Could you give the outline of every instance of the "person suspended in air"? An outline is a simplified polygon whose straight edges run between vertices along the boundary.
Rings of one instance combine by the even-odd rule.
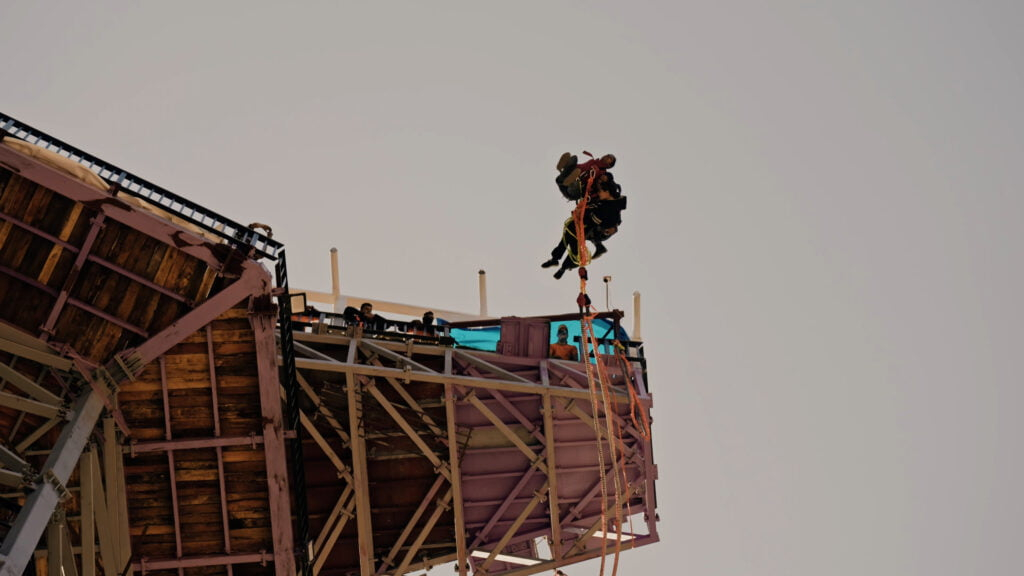
[[[603,242],[616,233],[621,223],[621,213],[626,207],[626,197],[621,194],[621,189],[608,169],[616,163],[613,155],[607,155],[570,169],[574,157],[563,156],[559,163],[562,167],[560,173],[568,178],[575,178],[576,184],[584,180],[576,205],[584,204],[583,222],[584,240],[590,242],[595,246],[590,259],[596,259],[608,251]],[[566,271],[578,267],[582,258],[574,215],[565,221],[560,241],[551,252],[551,258],[542,263],[543,269],[562,264],[553,276],[559,280]],[[573,183],[563,179],[559,186],[564,196],[575,195]],[[586,176],[573,176],[577,169]]]

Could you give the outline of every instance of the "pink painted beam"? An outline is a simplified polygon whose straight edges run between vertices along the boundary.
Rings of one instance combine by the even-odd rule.
[[[6,146],[0,146],[0,163],[14,169],[18,174],[107,216],[205,262],[214,269],[221,270],[223,266],[222,257],[228,252],[227,247],[204,239],[196,234],[185,230],[164,219],[139,209],[113,196],[110,192],[98,190],[37,161]]]
[[[138,570],[143,574],[153,571],[226,565],[259,563],[263,565],[275,561],[276,557],[274,553],[256,553],[254,554],[233,554],[198,556],[185,557],[177,559],[154,561],[149,561],[145,558],[132,564],[133,569]]]
[[[193,305],[188,299],[172,290],[155,283],[94,254],[87,254],[86,260],[98,264],[116,273],[127,277],[147,287],[178,301]],[[7,214],[0,212],[0,219],[43,238],[73,253],[80,253],[80,248],[66,241],[62,240]]]
[[[46,340],[52,332],[74,285],[77,281],[81,269],[103,225],[104,216],[102,214],[91,220],[92,224],[81,248],[78,253],[71,269],[66,278],[48,317],[41,328],[42,333],[41,338]]]
[[[147,332],[139,327],[133,325],[77,299],[67,298],[68,303],[83,310],[106,320],[122,328],[145,337],[148,336]],[[0,272],[29,285],[58,299],[60,293],[56,290],[36,280],[8,267],[0,265]]]
[[[176,557],[181,558],[183,554],[180,515],[180,509],[177,488],[174,452],[172,450],[167,452],[168,470],[172,504],[172,510],[176,552]],[[160,356],[159,362],[161,386],[165,428],[165,437],[169,442],[172,437],[172,427],[170,417],[170,409],[165,360]],[[178,575],[183,575],[184,571],[183,567],[178,567]]]
[[[264,438],[271,526],[275,555],[278,560],[275,564],[275,576],[295,576],[296,568],[293,553],[294,542],[291,518],[288,467],[284,437],[285,422],[282,408],[275,332],[276,318],[276,308],[271,301],[269,285],[260,292],[254,292],[250,302],[250,322],[253,329],[256,348],[256,364],[259,382],[260,403],[264,426],[263,432]]]
[[[134,456],[138,454],[174,450],[178,451],[182,450],[216,448],[240,446],[249,446],[254,448],[263,444],[263,435],[251,434],[246,436],[218,437],[194,439],[180,439],[167,441],[135,442],[124,448],[124,452]],[[285,431],[284,438],[290,439],[295,437],[294,431]]]
[[[206,324],[206,336],[211,393],[212,413],[214,428],[214,435],[219,439],[221,434],[215,356],[213,344],[213,332],[211,324]],[[227,506],[227,494],[225,478],[223,451],[222,447],[216,446],[218,470],[218,479],[225,553],[231,554],[231,543],[228,511]],[[227,565],[228,576],[233,576],[233,566]]]
[[[246,260],[240,264],[241,276],[234,282],[204,302],[135,349],[126,351],[120,355],[125,358],[134,357],[146,365],[192,334],[211,322],[224,312],[251,295],[269,293],[271,282],[269,273],[258,262]]]

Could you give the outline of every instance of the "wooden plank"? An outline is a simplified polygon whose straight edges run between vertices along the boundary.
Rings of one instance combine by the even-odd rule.
[[[77,203],[73,203],[72,207],[66,216],[62,218],[62,226],[56,237],[64,241],[68,241],[77,224],[83,208],[81,204]],[[65,251],[63,247],[55,244],[50,251],[42,270],[36,279],[45,284],[49,282],[52,275]],[[52,212],[57,213],[54,209]]]

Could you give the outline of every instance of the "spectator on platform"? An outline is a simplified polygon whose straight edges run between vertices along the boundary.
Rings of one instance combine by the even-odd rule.
[[[550,344],[549,349],[549,357],[566,360],[575,361],[579,361],[578,350],[576,346],[568,343],[568,327],[564,324],[560,324],[557,330],[557,342]]]
[[[409,322],[407,333],[415,335],[426,335],[427,333],[424,327],[424,323],[419,319],[414,319]]]
[[[436,331],[435,320],[434,314],[431,310],[424,313],[422,320],[422,329],[424,333],[430,335],[434,335]]]
[[[350,306],[346,307],[343,313],[343,318],[351,325],[359,325],[368,330],[379,331],[384,331],[391,322],[385,318],[373,312],[373,305],[368,302],[364,302],[358,310]]]

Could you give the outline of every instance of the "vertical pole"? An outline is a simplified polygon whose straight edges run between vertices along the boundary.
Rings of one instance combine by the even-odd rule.
[[[633,305],[634,325],[633,332],[631,335],[631,339],[637,341],[642,340],[641,331],[641,307],[640,298],[641,296],[639,291],[634,291],[633,296]]]
[[[117,563],[117,557],[114,551],[114,531],[110,524],[103,484],[98,473],[101,468],[99,457],[95,450],[84,454],[93,472],[94,487],[92,491],[94,515],[99,544],[100,561],[104,565]]]
[[[254,293],[250,302],[250,321],[254,336],[256,365],[259,383],[260,408],[263,421],[264,448],[274,554],[275,576],[296,576],[296,570],[291,513],[287,455],[284,434],[286,424],[281,403],[281,387],[277,364],[277,345],[275,335],[275,312],[269,294]]]
[[[66,520],[60,524],[60,530],[61,536],[60,541],[61,551],[60,555],[61,561],[61,576],[79,576],[79,574],[75,560],[75,554],[70,540],[71,536]]]
[[[104,452],[106,464],[107,507],[110,521],[115,530],[115,548],[117,567],[119,572],[128,562],[130,558],[130,538],[127,513],[127,499],[124,481],[123,458],[115,427],[115,418],[106,416],[103,420],[104,437],[107,445]],[[131,575],[130,566],[126,574]]]
[[[482,269],[478,271],[479,281],[480,305],[480,316],[487,316],[487,303],[486,280],[486,272]]]
[[[459,450],[457,434],[455,404],[456,400],[452,383],[445,383],[445,397],[448,443],[454,514],[455,518],[455,529],[457,560],[457,568],[459,576],[467,576],[467,564],[466,533],[461,484],[461,468],[459,460]]]
[[[96,537],[94,511],[94,499],[96,492],[96,484],[95,447],[90,445],[80,461],[81,485],[81,540],[82,576],[95,576],[96,556]]]
[[[114,460],[120,453],[120,447],[118,443],[117,431],[114,427],[114,418],[107,416],[102,419],[103,433],[103,478],[106,479],[106,522],[110,523],[111,529],[114,534],[114,562],[118,563],[117,570],[121,571],[121,560],[123,556],[121,549],[121,516],[118,512],[118,499],[117,486],[113,480],[117,473],[117,468],[114,464]]]
[[[605,285],[606,299],[606,311],[611,311],[610,304],[610,283],[613,276],[607,275],[603,277],[603,281]]]
[[[168,469],[168,478],[170,486],[173,524],[174,529],[176,557],[181,558],[183,554],[181,531],[181,522],[176,481],[176,467],[173,449],[167,449]],[[159,356],[159,362],[165,431],[165,440],[170,441],[172,437],[171,409],[169,401],[168,385],[165,360],[165,356]],[[112,525],[117,527],[117,517],[111,489],[113,479],[110,473],[112,466],[108,460],[107,467],[107,498],[109,518]],[[115,536],[115,545],[114,552],[119,558],[118,540]],[[184,576],[184,567],[178,566],[178,576]]]
[[[47,565],[47,576],[62,576],[62,555],[63,547],[61,543],[62,531],[61,532],[63,511],[58,509],[54,514],[47,526],[47,553],[46,557]],[[62,519],[57,519],[59,515]]]
[[[366,458],[365,435],[362,419],[362,398],[361,387],[355,375],[349,371],[347,375],[347,398],[353,468],[353,478],[355,486],[356,516],[358,532],[358,546],[361,576],[372,576],[374,567],[372,526],[369,494],[368,471]],[[350,354],[356,347],[354,343],[350,345]]]
[[[309,536],[308,500],[306,491],[305,466],[303,456],[303,414],[299,407],[299,376],[296,371],[293,332],[291,318],[292,312],[285,251],[280,250],[275,268],[277,287],[284,292],[285,297],[278,297],[279,348],[282,360],[281,369],[281,376],[285,394],[287,415],[286,421],[287,427],[295,433],[295,437],[289,441],[290,450],[288,454],[292,477],[292,485],[295,507],[295,522],[297,541],[304,553],[304,558],[297,569],[304,576],[311,576],[313,569],[311,563],[313,556],[313,549]],[[227,536],[227,512],[225,507],[225,533]],[[214,364],[211,362],[211,377],[214,377]],[[211,346],[209,357],[213,358],[213,351]],[[230,566],[228,576],[232,576]]]
[[[218,384],[216,374],[216,363],[213,342],[213,335],[212,324],[206,324],[207,353],[210,378],[212,413],[214,428],[214,437],[219,438],[221,434],[219,418]],[[230,555],[232,550],[230,537],[229,516],[227,506],[227,499],[223,451],[222,447],[216,446],[218,470],[218,479],[221,510],[222,527],[224,539],[224,552]],[[228,576],[233,576],[233,566],[229,563],[226,568]]]
[[[332,247],[330,251],[331,263],[332,291],[333,311],[337,314],[344,310],[345,303],[341,301],[339,266],[338,251],[336,247]]]
[[[550,395],[545,390],[542,396],[542,407],[544,424],[545,440],[547,451],[547,474],[549,481],[549,492],[548,497],[549,515],[551,526],[551,548],[553,559],[562,560],[562,541],[560,512],[558,494],[555,429],[553,415],[554,408],[552,404]],[[546,365],[543,369],[544,380],[547,379]]]

